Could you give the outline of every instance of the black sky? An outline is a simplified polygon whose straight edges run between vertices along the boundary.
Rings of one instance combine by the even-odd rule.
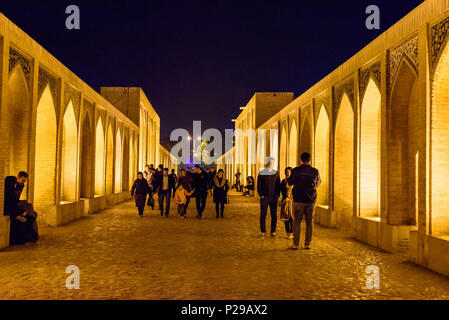
[[[297,94],[302,93],[349,58],[423,1],[419,0],[370,1],[360,0],[330,1],[212,1],[135,1],[77,1],[20,1],[0,0],[0,11],[32,37],[76,74],[96,90],[101,86],[141,86],[161,118],[161,137],[167,137],[173,128],[191,129],[193,120],[203,120],[203,129],[211,127],[221,129],[234,127],[231,121],[256,91],[293,91]],[[81,30],[67,30],[65,26],[65,8],[71,4],[79,5],[81,13]],[[365,25],[365,8],[373,3],[381,9],[381,30],[366,30]]]

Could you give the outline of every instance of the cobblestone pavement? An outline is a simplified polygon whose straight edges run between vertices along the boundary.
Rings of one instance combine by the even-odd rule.
[[[195,204],[191,203],[188,213],[189,218],[180,220],[173,208],[169,218],[161,217],[158,212],[146,209],[144,218],[139,218],[132,201],[124,203],[59,228],[41,228],[42,238],[39,243],[15,247],[0,251],[0,298],[5,299],[449,299],[449,279],[410,263],[403,256],[385,253],[342,236],[338,231],[315,226],[312,250],[291,251],[286,249],[291,240],[285,239],[283,223],[278,224],[278,238],[258,238],[258,202],[239,196],[232,196],[230,205],[226,206],[225,219],[215,219],[211,198],[209,198],[204,220],[195,220]],[[367,290],[365,268],[373,264],[379,266],[381,274],[380,290]],[[80,269],[80,290],[68,290],[65,286],[67,275],[65,271],[68,265],[77,265]]]

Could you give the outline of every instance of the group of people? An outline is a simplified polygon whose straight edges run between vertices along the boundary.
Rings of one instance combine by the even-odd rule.
[[[276,238],[277,216],[278,201],[281,196],[281,210],[280,219],[284,221],[285,228],[288,239],[293,239],[293,243],[288,249],[299,250],[301,220],[306,219],[306,231],[304,249],[310,249],[313,226],[313,215],[317,194],[317,189],[321,182],[319,171],[310,165],[311,157],[309,153],[303,153],[301,157],[302,165],[295,168],[289,167],[285,168],[285,177],[281,182],[279,172],[274,168],[275,158],[267,158],[267,163],[264,169],[260,171],[257,181],[257,190],[260,200],[260,237],[266,237],[266,218],[269,207],[271,219],[270,235]],[[215,172],[214,168],[205,171],[199,165],[195,165],[193,173],[190,166],[187,170],[181,170],[179,178],[175,174],[173,169],[171,174],[161,164],[155,171],[151,165],[146,167],[145,173],[139,172],[131,190],[131,194],[134,198],[139,211],[139,216],[143,216],[144,207],[146,203],[154,209],[153,193],[157,193],[160,213],[168,218],[170,207],[170,197],[174,198],[177,205],[177,210],[180,218],[186,218],[187,208],[192,197],[196,199],[196,207],[197,213],[196,218],[201,219],[205,209],[208,195],[212,195],[216,211],[216,218],[224,217],[224,208],[228,200],[228,195],[229,186],[222,169]],[[244,194],[250,195],[255,186],[253,177],[248,177]],[[240,183],[240,170],[236,174],[236,182],[233,186],[238,190],[242,190]]]
[[[228,182],[224,175],[224,171],[221,169],[216,172],[214,167],[204,170],[199,165],[195,165],[193,171],[190,165],[187,170],[182,169],[178,178],[173,169],[170,175],[168,168],[164,168],[162,164],[156,169],[151,165],[147,165],[144,172],[139,172],[131,190],[131,194],[134,198],[140,217],[143,216],[145,205],[150,206],[154,209],[154,201],[153,194],[157,194],[158,198],[158,203],[161,216],[169,217],[170,207],[170,199],[173,197],[176,203],[178,214],[180,218],[186,218],[187,209],[192,197],[196,199],[196,209],[197,213],[196,218],[201,219],[205,209],[208,195],[212,196],[216,209],[216,218],[224,218],[224,208],[228,198],[227,194],[229,189]]]
[[[275,158],[267,158],[267,163],[264,169],[259,173],[257,181],[257,191],[260,198],[260,237],[266,237],[266,219],[268,208],[270,208],[271,220],[270,236],[276,237],[278,199],[282,196],[280,217],[284,222],[288,238],[293,239],[293,243],[288,249],[299,250],[300,230],[302,218],[306,221],[305,249],[310,249],[312,234],[313,213],[317,196],[317,188],[321,183],[319,171],[310,165],[311,155],[305,152],[301,156],[302,165],[295,168],[289,167],[285,169],[285,178],[281,182],[279,172],[274,168]],[[181,170],[179,178],[173,169],[169,175],[169,170],[161,165],[156,169],[151,165],[147,165],[144,172],[139,172],[131,190],[140,217],[143,216],[145,205],[150,206],[154,211],[154,199],[153,194],[157,194],[159,208],[161,216],[169,217],[171,197],[175,200],[179,217],[186,218],[187,209],[192,197],[196,199],[196,218],[201,219],[206,206],[208,195],[212,196],[216,212],[216,218],[224,217],[225,204],[229,202],[228,197],[229,185],[222,169],[216,171],[213,167],[208,171],[195,164],[193,172],[191,168]],[[32,204],[20,198],[28,178],[28,174],[22,171],[16,176],[8,176],[5,180],[4,214],[10,216],[10,245],[23,244],[30,242],[36,242],[39,238],[37,224],[37,214],[34,210]],[[246,188],[247,192],[254,189],[254,179],[250,179]],[[240,188],[239,178],[236,183],[236,190]],[[240,178],[239,170],[236,175]]]
[[[321,182],[319,171],[310,165],[311,157],[309,153],[303,153],[301,156],[302,165],[298,167],[294,168],[289,167],[285,169],[285,178],[281,183],[279,172],[274,168],[275,158],[268,158],[266,166],[259,174],[257,181],[257,189],[260,199],[260,233],[261,237],[266,237],[266,219],[268,208],[270,208],[271,222],[270,236],[276,237],[278,199],[282,194],[281,205],[281,212],[280,216],[284,223],[288,238],[293,239],[293,244],[288,248],[294,250],[299,250],[301,220],[305,217],[306,225],[306,231],[304,249],[310,249],[313,226],[313,215],[317,194],[317,188]]]

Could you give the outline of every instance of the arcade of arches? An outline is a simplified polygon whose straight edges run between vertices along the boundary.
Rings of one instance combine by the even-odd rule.
[[[318,191],[315,222],[325,226],[335,228],[360,241],[390,252],[405,252],[411,261],[449,276],[449,188],[445,185],[449,178],[449,36],[446,31],[449,24],[448,3],[441,0],[427,0],[374,41],[308,90],[291,101],[285,101],[282,107],[272,107],[273,103],[267,103],[260,97],[271,96],[272,101],[289,92],[258,92],[250,101],[257,99],[254,104],[248,104],[236,119],[236,128],[244,123],[250,108],[252,113],[268,115],[253,128],[257,133],[258,158],[257,167],[262,167],[264,156],[274,156],[277,161],[276,165],[283,179],[285,166],[300,165],[299,155],[304,152],[312,154],[312,165],[318,168],[323,182]],[[237,139],[234,153],[231,149],[220,160],[224,162],[242,149]],[[220,167],[229,169],[228,178],[232,180],[237,166],[229,162]],[[277,134],[270,133],[270,129],[277,129]]]
[[[347,232],[360,241],[390,252],[407,252],[409,260],[449,276],[449,188],[445,185],[449,178],[449,37],[449,9],[446,0],[426,0],[409,14],[308,90],[295,98],[292,92],[257,92],[235,121],[236,129],[254,129],[258,138],[261,130],[269,131],[264,142],[255,141],[247,135],[236,138],[236,145],[223,156],[221,166],[232,180],[238,167],[242,173],[242,182],[249,175],[255,176],[263,163],[262,156],[247,152],[254,149],[275,157],[277,167],[282,173],[285,167],[300,164],[299,155],[308,151],[312,156],[312,164],[320,170],[323,183],[318,189],[318,223]],[[141,88],[102,88],[101,95],[91,88],[4,16],[0,14],[0,136],[0,176],[5,177],[24,170],[30,173],[29,183],[23,193],[23,198],[33,202],[40,212],[40,219],[52,226],[59,226],[130,198],[129,188],[138,171],[148,163],[161,163],[170,168],[175,168],[175,161],[159,143],[160,119]],[[0,247],[7,247],[9,228],[8,217],[0,216]]]
[[[105,88],[104,97],[89,87],[0,13],[0,59],[6,64],[0,64],[1,79],[8,79],[0,83],[0,134],[2,142],[0,146],[0,174],[3,178],[24,171],[29,172],[29,178],[21,198],[32,202],[38,214],[38,223],[56,227],[124,201],[130,199],[130,187],[136,178],[138,169],[142,171],[145,163],[162,164],[171,169],[176,167],[175,159],[159,142],[159,117],[141,88]],[[9,216],[0,215],[0,249],[9,245]],[[121,100],[110,96],[110,91],[128,94],[134,94],[139,99],[132,99],[133,103],[126,107],[113,105],[109,100]],[[0,185],[0,194],[4,193],[4,184]],[[3,207],[4,197],[0,198],[0,207]],[[142,118],[132,118],[136,114],[141,114]],[[142,144],[142,135],[146,140]]]

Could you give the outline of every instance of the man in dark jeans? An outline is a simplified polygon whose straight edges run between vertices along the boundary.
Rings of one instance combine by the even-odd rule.
[[[319,171],[311,166],[310,163],[311,157],[309,153],[304,153],[301,155],[302,165],[293,169],[289,178],[287,178],[287,183],[293,187],[292,193],[293,197],[293,212],[294,216],[293,227],[293,234],[294,232],[293,244],[288,249],[298,250],[299,248],[301,222],[303,217],[305,217],[306,223],[305,249],[310,249],[310,245],[312,237],[313,225],[313,213],[317,196],[316,188],[320,185],[321,181]]]
[[[259,173],[257,181],[257,191],[259,195],[260,199],[260,208],[261,212],[260,217],[260,228],[261,232],[260,234],[263,238],[266,234],[266,220],[267,210],[270,206],[271,222],[271,236],[276,237],[277,214],[277,205],[278,199],[280,195],[280,179],[279,172],[274,169],[274,165],[275,159],[270,157],[271,158],[267,158],[267,163],[264,169]]]
[[[171,191],[174,187],[175,185],[174,178],[168,174],[168,168],[164,168],[160,183],[159,191],[158,194],[159,206],[161,214],[162,217],[164,213],[163,207],[164,209],[164,197],[166,202],[165,211],[165,216],[168,217],[169,213],[170,205]]]
[[[174,199],[176,189],[177,177],[177,176],[174,169],[172,169],[171,172],[170,176],[172,181],[173,181],[172,192],[172,196]]]
[[[196,218],[200,219],[202,218],[202,214],[205,208],[206,204],[208,188],[208,176],[202,169],[199,165],[195,165],[194,170],[193,179],[193,183],[194,195],[196,198],[196,206],[198,214],[197,214]]]

